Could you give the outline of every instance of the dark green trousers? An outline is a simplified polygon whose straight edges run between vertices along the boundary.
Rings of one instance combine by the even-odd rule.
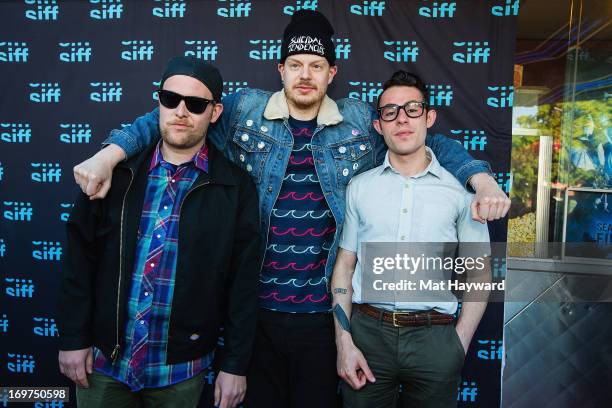
[[[368,316],[354,308],[351,319],[351,331],[354,343],[364,355],[366,360],[376,379],[375,383],[368,383],[359,390],[354,390],[346,383],[342,383],[342,400],[345,408],[391,408],[396,406],[398,398],[402,398],[405,408],[448,408],[457,406],[457,396],[465,355],[463,347],[453,325],[440,325],[405,327],[395,327],[391,324]],[[399,394],[400,383],[404,390]]]
[[[204,384],[203,372],[188,380],[161,388],[145,388],[137,392],[132,392],[128,386],[111,377],[94,370],[92,374],[88,376],[89,388],[81,388],[77,386],[76,392],[77,406],[81,408],[96,408],[100,407],[127,408],[135,407],[156,408],[182,408],[197,407]]]

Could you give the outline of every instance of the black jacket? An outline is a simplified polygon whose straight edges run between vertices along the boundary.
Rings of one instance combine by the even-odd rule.
[[[209,172],[200,174],[185,197],[180,212],[177,263],[168,337],[167,364],[189,361],[203,356],[216,348],[219,327],[224,326],[225,345],[220,358],[221,371],[244,376],[249,362],[255,330],[258,305],[258,284],[261,261],[258,200],[255,185],[248,174],[225,158],[209,143]],[[155,148],[154,143],[145,152],[117,166],[113,173],[112,186],[105,199],[91,201],[81,192],[67,223],[67,242],[59,304],[58,322],[61,350],[73,350],[96,346],[109,358],[117,357],[123,348],[128,296],[135,257],[137,234],[141,216],[150,161]]]

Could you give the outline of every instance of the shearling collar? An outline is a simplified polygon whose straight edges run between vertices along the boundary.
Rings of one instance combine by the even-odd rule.
[[[287,102],[283,89],[273,94],[270,98],[266,106],[264,113],[264,118],[270,120],[289,119],[289,111]],[[317,124],[326,126],[335,125],[342,122],[343,118],[339,111],[336,103],[332,99],[325,95],[317,116]]]

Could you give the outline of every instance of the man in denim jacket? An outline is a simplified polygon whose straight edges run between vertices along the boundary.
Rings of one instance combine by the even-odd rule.
[[[260,283],[260,312],[251,365],[247,376],[248,388],[245,404],[249,407],[335,407],[337,395],[336,354],[328,284],[336,256],[344,215],[346,185],[353,176],[381,164],[386,152],[385,142],[371,126],[377,112],[368,104],[352,99],[332,100],[325,94],[336,73],[332,25],[317,11],[301,10],[294,14],[284,33],[279,70],[285,89],[275,93],[254,89],[246,89],[223,98],[224,112],[216,126],[209,128],[209,140],[230,159],[250,173],[258,188],[264,255]],[[509,201],[489,174],[487,162],[473,160],[459,144],[440,135],[427,135],[427,143],[442,164],[465,186],[475,188],[476,194],[471,216],[482,222],[502,218],[509,209]],[[111,169],[120,161],[135,154],[159,136],[157,110],[138,118],[128,129],[114,131],[106,142],[109,146],[75,168],[75,178],[83,190],[92,198],[104,197],[110,183]]]

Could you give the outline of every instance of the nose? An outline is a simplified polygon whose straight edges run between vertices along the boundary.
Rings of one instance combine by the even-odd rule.
[[[188,110],[186,107],[185,101],[183,100],[181,100],[179,104],[175,109],[175,112],[176,116],[181,117],[185,117],[187,116],[189,111]]]
[[[397,119],[396,117],[397,122],[402,123],[407,123],[410,119],[405,110],[405,109],[400,107],[399,109]]]
[[[305,65],[301,67],[300,74],[300,78],[305,79],[309,79],[310,77],[310,71],[308,66]]]

